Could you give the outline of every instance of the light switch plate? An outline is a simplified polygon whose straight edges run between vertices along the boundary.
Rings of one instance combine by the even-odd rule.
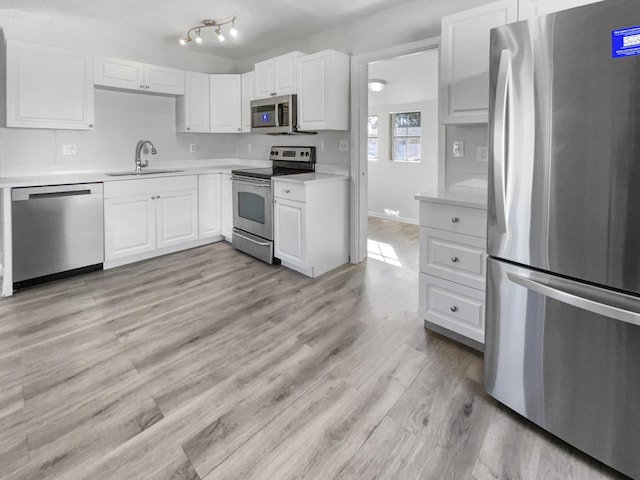
[[[196,148],[196,144],[189,144],[189,149],[190,153],[192,153],[196,152],[197,146]]]
[[[453,157],[464,157],[464,142],[462,141],[454,141],[453,144]]]
[[[64,146],[63,144],[62,152],[64,156],[73,156],[77,155],[77,144],[65,144]]]
[[[480,146],[482,147],[477,147],[477,162],[482,163],[487,163],[488,161],[488,148],[485,146]]]

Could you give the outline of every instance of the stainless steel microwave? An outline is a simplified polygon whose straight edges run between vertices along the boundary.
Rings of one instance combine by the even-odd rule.
[[[251,133],[280,134],[286,134],[297,133],[297,97],[294,93],[290,95],[277,96],[251,101]]]

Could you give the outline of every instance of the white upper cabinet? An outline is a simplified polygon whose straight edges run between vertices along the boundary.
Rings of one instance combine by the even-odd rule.
[[[186,71],[185,74],[185,95],[176,97],[176,130],[179,132],[201,133],[210,131],[210,121],[209,117],[210,113],[210,95],[209,74]]]
[[[50,47],[9,40],[6,43],[6,87],[5,98],[6,116],[1,122],[8,127],[67,129],[92,129],[94,125],[93,80],[92,56]]]
[[[293,94],[297,93],[297,59],[305,54],[296,51],[284,55],[260,62],[256,63],[254,68],[255,76],[255,98],[257,99],[280,95]]]
[[[94,65],[94,84],[107,87],[173,95],[185,95],[185,74],[183,70],[146,64],[128,60],[103,57],[95,60]]]
[[[250,103],[254,98],[255,85],[254,84],[254,70],[246,73],[242,74],[241,79],[242,88],[241,99],[242,103],[241,110],[241,127],[243,133],[249,133],[251,130],[251,107]]]
[[[298,93],[298,127],[302,130],[349,130],[349,80],[350,56],[333,50],[326,50],[315,54],[302,56],[298,61]]]
[[[489,45],[490,30],[495,27],[516,21],[518,8],[517,2],[513,0],[503,0],[447,16],[442,18],[440,80],[440,122],[449,124],[482,123],[488,122],[489,64]]]
[[[489,4],[444,17],[442,21],[440,63],[440,122],[446,124],[488,123],[488,104],[489,86],[488,75],[489,67],[490,29],[506,24],[597,2],[603,0],[501,0]]]
[[[215,74],[210,76],[210,131],[216,133],[237,133],[241,132],[241,75],[237,74]]]
[[[530,19],[535,17],[589,4],[600,2],[601,0],[519,0],[519,11],[518,15],[520,20]]]

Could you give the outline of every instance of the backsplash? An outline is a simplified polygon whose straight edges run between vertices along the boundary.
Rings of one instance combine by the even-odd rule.
[[[488,147],[488,128],[487,124],[482,124],[478,125],[470,125],[458,126],[450,125],[446,127],[446,186],[464,186],[476,188],[486,188],[488,175],[488,163],[478,161],[478,147]],[[464,141],[464,157],[454,157],[453,152],[453,145],[454,141]]]

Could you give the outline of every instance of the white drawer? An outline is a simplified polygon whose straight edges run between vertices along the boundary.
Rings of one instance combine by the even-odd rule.
[[[420,227],[420,271],[469,286],[484,291],[486,283],[486,240],[475,236],[464,235],[426,227]]]
[[[486,238],[486,210],[476,208],[462,207],[454,205],[426,202],[421,202],[420,207],[420,225],[463,234]]]
[[[485,313],[485,293],[479,290],[421,273],[419,286],[420,312],[421,317],[432,323],[443,327],[480,343],[484,343]]]
[[[273,185],[274,191],[273,193],[274,197],[282,198],[296,201],[305,202],[305,185],[301,183],[281,182],[274,179]]]

